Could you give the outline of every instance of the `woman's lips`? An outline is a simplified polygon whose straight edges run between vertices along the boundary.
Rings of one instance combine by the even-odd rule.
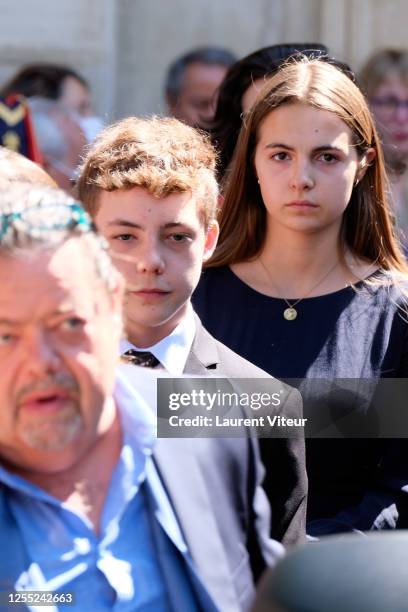
[[[314,208],[318,208],[318,205],[306,200],[304,201],[298,200],[300,201],[293,201],[286,204],[286,206],[292,208],[309,209]]]

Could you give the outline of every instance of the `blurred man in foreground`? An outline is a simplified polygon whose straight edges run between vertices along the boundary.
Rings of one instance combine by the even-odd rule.
[[[75,610],[139,610],[157,612],[172,610],[235,611],[249,609],[255,577],[281,554],[281,546],[268,539],[269,512],[257,479],[257,470],[247,457],[240,457],[229,444],[214,440],[214,454],[205,454],[205,448],[189,440],[159,440],[155,448],[155,421],[149,408],[115,371],[121,333],[122,283],[88,217],[73,199],[55,189],[18,186],[0,193],[0,366],[2,374],[0,382],[0,543],[7,552],[0,558],[0,591],[50,591],[75,597]]]

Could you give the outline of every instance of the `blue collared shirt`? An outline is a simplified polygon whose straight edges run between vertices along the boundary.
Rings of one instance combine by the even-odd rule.
[[[151,352],[159,361],[164,369],[173,377],[177,377],[182,375],[193,343],[196,331],[196,325],[193,310],[190,304],[184,317],[171,334],[170,334],[154,345],[142,349],[130,343],[127,339],[123,339],[120,346],[121,354],[125,353],[127,350],[132,349]]]
[[[116,388],[115,397],[120,410],[124,441],[119,460],[114,471],[101,517],[100,534],[96,534],[86,516],[69,508],[62,502],[39,487],[0,467],[0,481],[4,486],[6,514],[11,516],[21,537],[21,550],[4,550],[10,535],[4,531],[7,521],[0,520],[1,555],[10,555],[8,562],[5,558],[0,564],[0,583],[15,589],[75,592],[76,604],[73,609],[80,612],[115,610],[120,611],[169,612],[170,605],[161,568],[158,562],[146,500],[145,481],[146,470],[155,440],[155,419],[149,408],[130,393],[123,380]],[[14,577],[4,576],[9,567]],[[46,612],[51,612],[57,608],[48,607]]]

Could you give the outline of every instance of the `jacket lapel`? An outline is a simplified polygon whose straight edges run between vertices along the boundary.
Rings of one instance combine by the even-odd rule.
[[[238,610],[240,606],[233,586],[224,547],[219,534],[217,525],[207,492],[204,480],[195,456],[194,447],[200,440],[184,439],[171,439],[163,438],[158,440],[154,453],[154,458],[157,469],[173,508],[198,575],[219,608],[224,611]],[[161,524],[171,538],[180,545],[180,537],[174,538],[174,529],[169,525],[169,521],[165,521]],[[168,512],[160,512],[157,516],[158,520],[168,516]],[[161,499],[157,502],[161,505]]]
[[[219,357],[216,344],[213,337],[206,331],[197,315],[195,315],[196,331],[192,347],[185,366],[184,373],[191,376],[198,375],[204,375],[208,376],[212,370],[216,373],[219,362]]]

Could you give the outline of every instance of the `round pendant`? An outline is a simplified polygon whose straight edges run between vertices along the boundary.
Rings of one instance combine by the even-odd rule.
[[[283,315],[286,320],[291,321],[295,320],[297,317],[297,312],[295,308],[291,307],[285,309]]]

